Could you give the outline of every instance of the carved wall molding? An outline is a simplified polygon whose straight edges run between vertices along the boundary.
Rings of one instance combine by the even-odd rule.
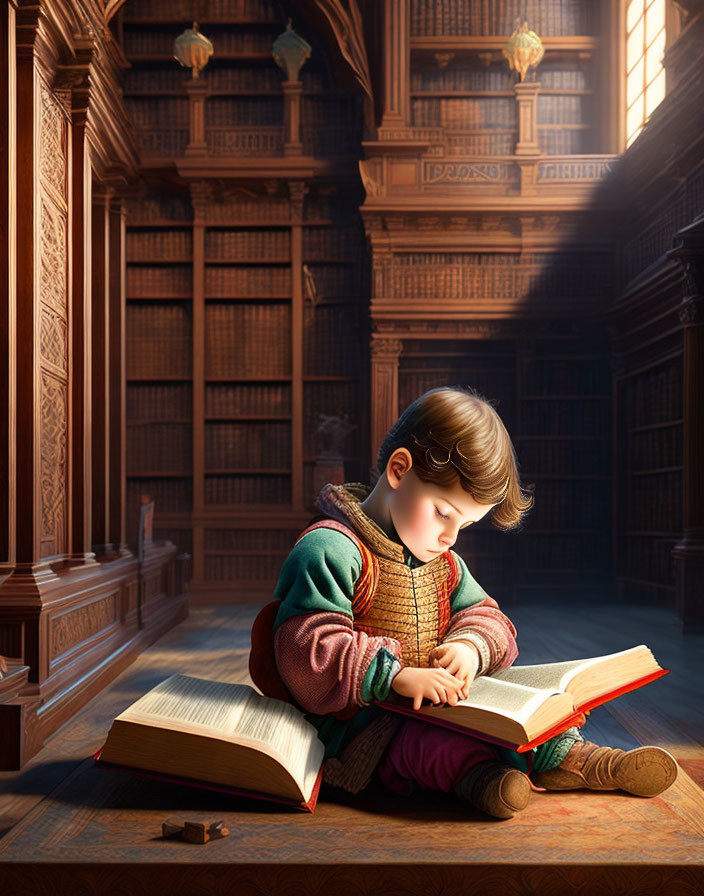
[[[68,443],[68,383],[58,380],[46,370],[41,374],[41,417],[42,421],[40,443],[41,447],[40,474],[41,506],[41,553],[42,557],[59,555],[66,552],[68,544],[67,519]]]
[[[107,596],[78,608],[51,617],[51,628],[49,657],[53,660],[92,637],[118,620],[117,611],[118,607],[119,589]]]
[[[372,363],[384,362],[397,362],[403,349],[403,343],[401,339],[385,338],[379,338],[373,334],[371,345],[371,355]]]

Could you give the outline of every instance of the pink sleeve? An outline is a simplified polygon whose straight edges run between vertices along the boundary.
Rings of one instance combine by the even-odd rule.
[[[384,648],[401,660],[401,643],[395,639],[370,635],[353,629],[352,620],[344,614],[324,612],[294,616],[283,623],[275,631],[274,652],[279,673],[293,696],[306,711],[321,714],[340,712],[351,706],[369,705],[362,699],[361,689],[367,672],[379,649]]]
[[[514,662],[518,655],[516,640],[516,629],[508,617],[499,610],[497,602],[487,595],[479,602],[458,612],[451,618],[449,627],[441,643],[457,640],[466,640],[476,647],[480,657],[479,674],[489,674],[502,668],[507,668]]]

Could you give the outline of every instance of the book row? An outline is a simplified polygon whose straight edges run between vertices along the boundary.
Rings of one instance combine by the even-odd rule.
[[[128,473],[144,471],[165,472],[189,472],[192,467],[192,430],[190,425],[164,422],[165,423],[133,423],[127,427],[127,467]]]
[[[682,528],[683,512],[683,477],[681,472],[668,472],[650,476],[638,476],[630,477],[628,485],[628,498],[626,506],[626,512],[628,520],[627,529],[636,531],[667,531],[680,532]]]
[[[539,95],[537,103],[537,120],[538,126],[548,124],[579,124],[591,121],[591,97],[579,95],[575,96],[565,95]]]
[[[490,156],[499,155],[504,156],[513,154],[518,134],[512,133],[500,133],[468,134],[448,132],[445,136],[445,153],[449,156]]]
[[[426,69],[414,68],[411,73],[411,92],[435,92],[440,94],[446,91],[482,91],[512,91],[517,79],[506,64],[478,68],[462,67],[430,68]],[[543,90],[584,90],[590,87],[586,71],[582,68],[552,68],[542,63],[537,77],[541,88],[538,99],[544,99]]]
[[[284,117],[283,95],[274,97],[268,96],[251,97],[209,98],[205,106],[205,128],[235,125],[242,126],[253,126],[282,125]],[[311,125],[342,126],[353,124],[356,119],[356,108],[345,98],[334,96],[330,97],[320,96],[309,96],[303,98],[300,111],[301,123],[304,128]],[[165,112],[160,108],[166,101],[163,97],[148,101],[155,106],[154,114],[164,119]],[[142,122],[151,126],[157,123],[155,119],[147,119]],[[180,124],[180,119],[174,119],[174,125]],[[172,104],[173,100],[169,99],[167,103]]]
[[[657,468],[683,466],[683,428],[681,424],[640,432],[631,433],[630,437],[629,466],[630,471],[649,470]]]
[[[361,359],[361,335],[356,309],[345,306],[314,307],[309,306],[304,307],[303,336],[303,362],[304,376],[323,376],[330,375],[345,376],[357,374]]]
[[[622,400],[622,412],[631,427],[643,426],[680,420],[682,416],[682,360],[677,361],[630,378],[623,383]]]
[[[176,545],[179,553],[186,553],[193,556],[193,539],[191,529],[178,529],[155,527],[153,531],[154,540],[169,541]]]
[[[587,153],[591,151],[592,136],[589,130],[576,130],[553,128],[555,129],[538,128],[538,141],[541,152],[551,156],[576,155]]]
[[[129,304],[127,308],[126,359],[128,376],[135,379],[142,377],[175,376],[191,377],[192,369],[192,324],[189,311],[182,306],[166,305],[162,306]]]
[[[205,548],[210,551],[257,551],[268,550],[280,553],[290,551],[302,530],[294,529],[206,529],[204,534]]]
[[[602,531],[610,525],[610,497],[609,484],[605,482],[596,487],[592,481],[570,480],[539,480],[535,485],[534,498],[535,502],[525,519],[525,530],[527,534],[536,529],[549,530],[572,530],[593,529]]]
[[[517,120],[517,104],[513,97],[481,98],[472,97],[464,98],[416,97],[411,99],[411,107],[412,125],[419,127],[440,127],[450,129],[480,128],[489,130],[494,129],[515,129]]]
[[[611,375],[607,360],[596,363],[581,359],[575,360],[565,358],[561,359],[524,361],[521,367],[521,374],[519,388],[522,393],[530,395],[587,395],[592,394],[611,395]]]
[[[511,265],[457,265],[451,266],[430,264],[413,268],[397,267],[392,273],[391,286],[392,294],[400,300],[418,298],[438,299],[509,298],[539,297],[544,300],[552,297],[575,298],[602,294],[608,285],[608,272],[595,264],[587,265],[583,262],[579,267],[555,263],[546,267],[539,265],[514,261]]]
[[[250,260],[285,259],[290,258],[291,248],[290,229],[251,229],[231,230],[207,229],[205,236],[205,260],[236,260],[239,256]]]
[[[149,478],[128,476],[126,490],[126,507],[139,509],[142,494],[149,494],[155,502],[155,513],[170,513],[187,512],[191,510],[193,501],[192,482],[190,478]]]
[[[165,266],[128,266],[127,271],[127,298],[156,297],[185,298],[192,296],[193,284],[192,266],[188,264],[180,264]]]
[[[158,230],[138,229],[128,228],[126,236],[126,253],[128,262],[137,262],[143,260],[161,259],[167,261],[171,258],[181,259],[192,257],[193,245],[191,229]]]
[[[205,477],[204,495],[206,504],[220,505],[225,504],[289,504],[291,500],[291,482],[290,475],[263,475],[248,474],[244,475],[215,476],[211,475]]]
[[[541,473],[559,475],[564,474],[577,476],[596,475],[608,475],[610,471],[611,455],[611,447],[609,439],[605,435],[604,439],[576,440],[527,440],[522,442],[518,438],[517,453],[522,479]],[[527,426],[533,431],[537,428],[533,423]],[[526,409],[521,413],[530,413],[531,409]]]
[[[270,32],[261,32],[240,26],[235,30],[220,29],[210,37],[214,50],[214,55],[228,56],[271,55],[273,40],[277,37]],[[173,42],[177,34],[171,29],[148,30],[142,28],[138,29],[125,29],[123,37],[123,49],[126,56],[164,56],[170,59],[173,55]]]
[[[592,12],[591,7],[596,4],[581,2],[577,0],[504,0],[486,0],[480,3],[473,0],[411,0],[411,35],[511,35],[516,25],[516,19],[527,20],[530,28],[542,36],[591,34],[593,29]]]
[[[206,468],[211,471],[234,469],[291,468],[291,427],[289,422],[248,422],[219,423],[205,422],[205,446]]]
[[[139,224],[148,225],[155,221],[171,220],[177,223],[190,223],[193,216],[190,200],[186,197],[170,194],[158,194],[137,195],[127,199],[126,204],[128,227],[133,224]]]
[[[186,95],[182,97],[125,97],[125,105],[132,123],[141,128],[148,128],[189,129],[189,99]]]
[[[263,23],[279,21],[275,7],[269,0],[208,0],[207,11],[200,14],[204,21],[234,18],[254,19]],[[194,14],[194,3],[188,0],[140,0],[139,4],[129,5],[129,21],[137,21],[170,17],[174,19],[190,21]]]
[[[513,369],[479,371],[467,370],[465,358],[464,363],[460,363],[454,368],[445,367],[434,370],[422,371],[403,369],[399,370],[399,402],[401,407],[406,407],[421,394],[435,387],[461,384],[467,385],[497,402],[502,418],[508,423],[507,417],[511,417],[512,394],[515,390],[515,373]],[[415,367],[416,358],[413,362]]]
[[[619,573],[628,577],[668,585],[674,584],[675,574],[672,550],[677,542],[677,537],[669,538],[647,538],[630,536],[623,539],[621,547],[622,557]]]
[[[205,387],[205,414],[211,416],[266,415],[291,414],[291,385],[282,383],[264,383],[262,384],[210,384]]]
[[[210,305],[206,307],[205,361],[206,377],[287,377],[291,375],[291,307],[287,304],[272,304],[261,305],[248,303],[240,305]]]
[[[206,554],[204,569],[206,580],[217,581],[237,580],[256,580],[275,581],[278,576],[284,558],[256,556],[221,556]]]
[[[278,68],[257,66],[208,67],[200,73],[199,79],[212,91],[217,92],[227,91],[257,94],[278,93],[282,91],[282,75]],[[186,92],[185,83],[190,73],[170,64],[167,66],[153,65],[148,68],[132,68],[125,73],[124,92],[128,95],[162,91]],[[304,93],[324,90],[326,85],[320,73],[304,69],[300,74]]]
[[[149,130],[141,128],[136,130],[135,137],[138,147],[144,154],[150,155],[176,157],[184,153],[189,141],[189,134],[186,128],[178,130],[157,128]]]
[[[521,422],[520,427],[520,435],[561,436],[609,436],[611,421],[611,412],[610,403],[605,401],[584,401],[562,400],[549,401],[524,399],[520,405]]]
[[[598,533],[586,535],[552,534],[548,536],[535,535],[525,532],[518,541],[518,559],[520,564],[528,568],[542,568],[550,570],[569,569],[573,570],[599,568],[604,565],[605,558],[609,558],[611,549],[609,534],[606,529]]]
[[[205,134],[208,152],[215,154],[220,154],[250,156],[278,156],[283,154],[283,130],[280,126],[270,127],[264,130],[262,125],[257,131],[253,130],[251,125],[243,128],[217,129],[207,129]]]
[[[207,297],[247,297],[288,296],[291,292],[291,270],[289,266],[243,266],[227,267],[208,266],[205,271],[205,293]]]
[[[166,421],[176,419],[182,420],[191,418],[193,409],[192,389],[190,384],[164,384],[128,383],[126,393],[126,415],[128,421],[138,421],[142,419],[162,419]]]

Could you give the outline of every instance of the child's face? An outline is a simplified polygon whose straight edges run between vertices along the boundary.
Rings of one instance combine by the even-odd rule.
[[[425,562],[450,549],[455,543],[459,530],[484,517],[495,504],[478,504],[469,493],[462,488],[459,480],[451,487],[443,487],[421,480],[411,467],[397,477],[388,479],[393,486],[389,501],[389,510],[396,532],[403,543],[419,561]]]

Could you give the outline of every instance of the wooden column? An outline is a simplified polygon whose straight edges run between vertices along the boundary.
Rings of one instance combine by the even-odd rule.
[[[381,127],[386,128],[406,127],[410,119],[410,0],[384,0],[383,19],[383,71],[382,116]]]
[[[91,54],[89,49],[81,54],[82,65],[73,69],[68,76],[72,82],[77,78],[80,82],[71,88],[71,125],[70,148],[71,188],[70,229],[70,339],[72,360],[70,383],[70,484],[69,563],[74,564],[96,563],[92,550],[91,397],[91,281],[90,276],[91,194],[92,178],[86,130],[89,95],[88,68]]]
[[[110,375],[110,206],[113,189],[94,184],[92,190],[91,235],[92,344],[92,428],[92,546],[95,553],[106,554],[112,551],[110,535],[110,479],[111,475],[110,432],[111,406]]]
[[[302,181],[291,181],[289,185],[291,216],[291,273],[292,279],[291,336],[291,357],[292,361],[291,378],[291,442],[292,446],[291,467],[291,501],[293,509],[303,511],[306,502],[311,497],[303,495],[303,406],[304,398],[303,375],[303,312],[302,271],[303,259],[302,238],[303,204],[306,188]]]
[[[120,553],[129,553],[126,547],[125,513],[126,489],[126,305],[125,297],[126,287],[125,205],[121,198],[113,197],[108,205],[109,253],[109,323],[108,327],[109,345],[109,451],[110,460],[108,488],[109,528],[107,541],[111,543],[114,550]]]
[[[378,452],[384,437],[398,416],[398,371],[399,359],[403,345],[401,340],[380,336],[375,333],[372,337],[371,350],[371,450],[372,467],[375,466]]]
[[[683,538],[673,550],[676,567],[677,604],[686,630],[704,630],[704,418],[701,411],[701,397],[704,393],[704,213],[690,225],[679,232],[675,239],[675,248],[666,254],[684,267],[684,295],[681,306],[680,319],[684,327],[684,370],[683,393],[684,432],[684,503]]]
[[[192,79],[186,82],[186,88],[189,98],[189,142],[185,151],[186,155],[203,155],[207,150],[205,134],[205,104],[209,89],[207,83],[201,79]]]
[[[303,150],[300,131],[301,115],[302,81],[298,80],[291,81],[287,80],[282,83],[284,98],[284,155],[301,155]]]
[[[206,330],[205,317],[206,312],[205,293],[205,230],[209,205],[212,200],[211,187],[206,181],[191,184],[191,201],[194,212],[193,229],[193,383],[193,510],[194,517],[193,536],[193,579],[202,583],[205,576],[204,552],[205,474],[205,373]]]
[[[3,271],[0,287],[0,354],[2,369],[0,376],[0,445],[7,447],[2,456],[2,467],[0,471],[0,579],[11,571],[15,557],[15,525],[16,521],[15,482],[16,455],[15,450],[16,412],[15,350],[14,335],[16,328],[16,186],[15,176],[16,112],[15,3],[9,2],[0,13],[0,155],[3,161],[0,177],[0,207],[3,220],[0,226],[0,255],[2,259]]]

